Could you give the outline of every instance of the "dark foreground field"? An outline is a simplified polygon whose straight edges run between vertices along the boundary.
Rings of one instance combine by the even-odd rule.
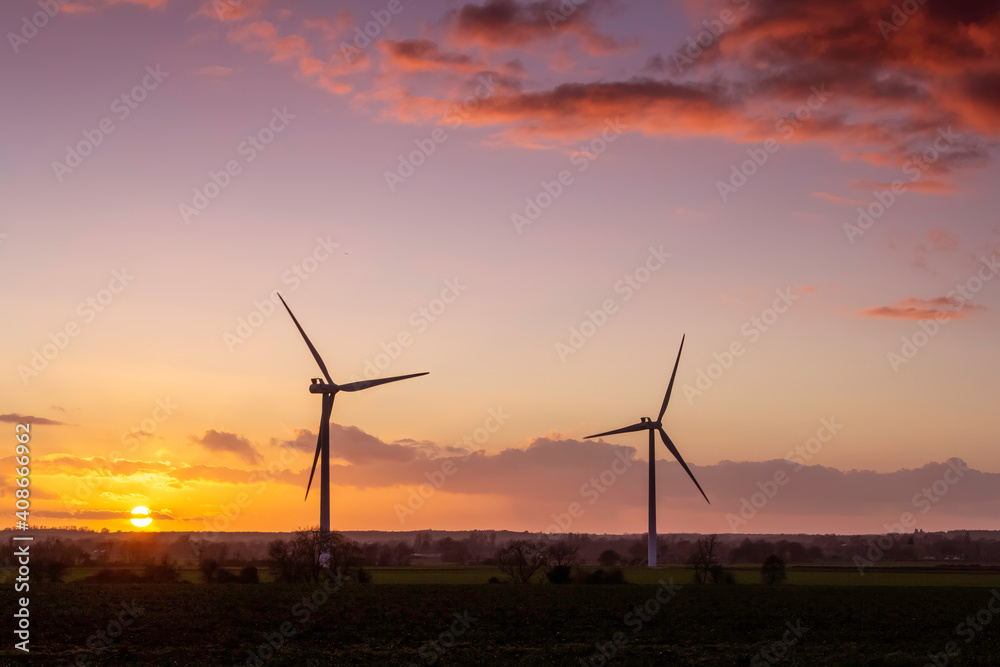
[[[675,592],[655,585],[512,585],[348,584],[329,593],[315,586],[162,584],[156,585],[94,585],[74,582],[31,587],[31,657],[12,649],[14,639],[7,629],[0,656],[4,664],[215,665],[250,664],[287,665],[601,665],[600,644],[609,655],[608,665],[926,665],[952,641],[959,653],[946,661],[951,665],[1000,665],[1000,617],[988,610],[992,589],[973,587],[694,586],[687,584]],[[101,653],[98,632],[118,634],[117,619],[130,621]],[[5,593],[0,608],[10,628],[15,602]],[[143,610],[131,622],[122,604],[133,602]],[[980,630],[958,624],[980,612]],[[250,656],[268,657],[267,637],[277,646],[269,660],[255,661]]]

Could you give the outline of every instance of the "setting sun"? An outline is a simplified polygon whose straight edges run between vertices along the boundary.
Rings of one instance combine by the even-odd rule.
[[[149,515],[149,509],[143,506],[137,506],[132,511],[133,517],[131,518],[131,522],[134,526],[142,528],[147,527],[152,523],[152,519]]]

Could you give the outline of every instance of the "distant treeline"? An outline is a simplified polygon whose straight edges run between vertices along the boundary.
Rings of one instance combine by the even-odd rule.
[[[96,532],[85,530],[52,529],[35,531],[32,562],[50,569],[54,579],[66,568],[76,566],[144,565],[167,560],[180,566],[195,567],[209,559],[222,568],[266,564],[273,558],[268,549],[275,540],[291,538],[292,533],[178,533]],[[495,564],[499,549],[517,540],[561,541],[573,546],[578,564],[608,564],[610,558],[620,565],[644,564],[647,548],[645,535],[599,535],[576,533],[549,535],[500,531],[420,531],[407,533],[339,533],[350,547],[352,562],[359,566],[404,566],[422,563]],[[918,531],[886,537],[875,535],[804,535],[772,536],[718,535],[717,556],[723,563],[760,563],[773,553],[789,564],[847,561],[870,554],[874,544],[879,544],[880,559],[889,562],[929,561],[1000,562],[1000,532],[962,531],[934,533]],[[687,564],[695,553],[699,536],[694,534],[666,534],[658,539],[659,564]],[[13,531],[4,536],[0,532],[0,568],[14,565]]]

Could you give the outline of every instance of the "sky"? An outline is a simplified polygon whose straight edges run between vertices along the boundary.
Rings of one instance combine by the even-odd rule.
[[[707,504],[664,446],[655,449],[659,532],[885,532],[906,517],[920,529],[1000,528],[1000,455],[995,432],[999,279],[1000,6],[995,2],[851,2],[538,0],[319,2],[147,0],[17,1],[0,6],[4,119],[0,129],[0,297],[7,317],[0,357],[0,423],[8,444],[0,455],[0,495],[13,505],[14,426],[31,423],[32,524],[128,530],[132,507],[149,507],[153,530],[287,531],[318,524],[318,493],[303,499],[319,425],[320,399],[307,390],[319,370],[275,294],[286,299],[338,382],[428,371],[427,376],[336,398],[331,428],[332,527],[345,530],[483,529],[644,533],[648,447],[643,433],[584,439],[656,415],[684,335],[674,389],[663,423],[712,502]]]

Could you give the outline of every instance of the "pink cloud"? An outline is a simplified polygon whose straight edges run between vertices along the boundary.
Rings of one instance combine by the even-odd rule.
[[[964,320],[970,311],[984,310],[983,306],[968,304],[955,297],[944,296],[926,300],[909,297],[889,306],[874,307],[859,311],[858,316],[865,317],[899,319],[924,320],[936,319],[940,321]]]

